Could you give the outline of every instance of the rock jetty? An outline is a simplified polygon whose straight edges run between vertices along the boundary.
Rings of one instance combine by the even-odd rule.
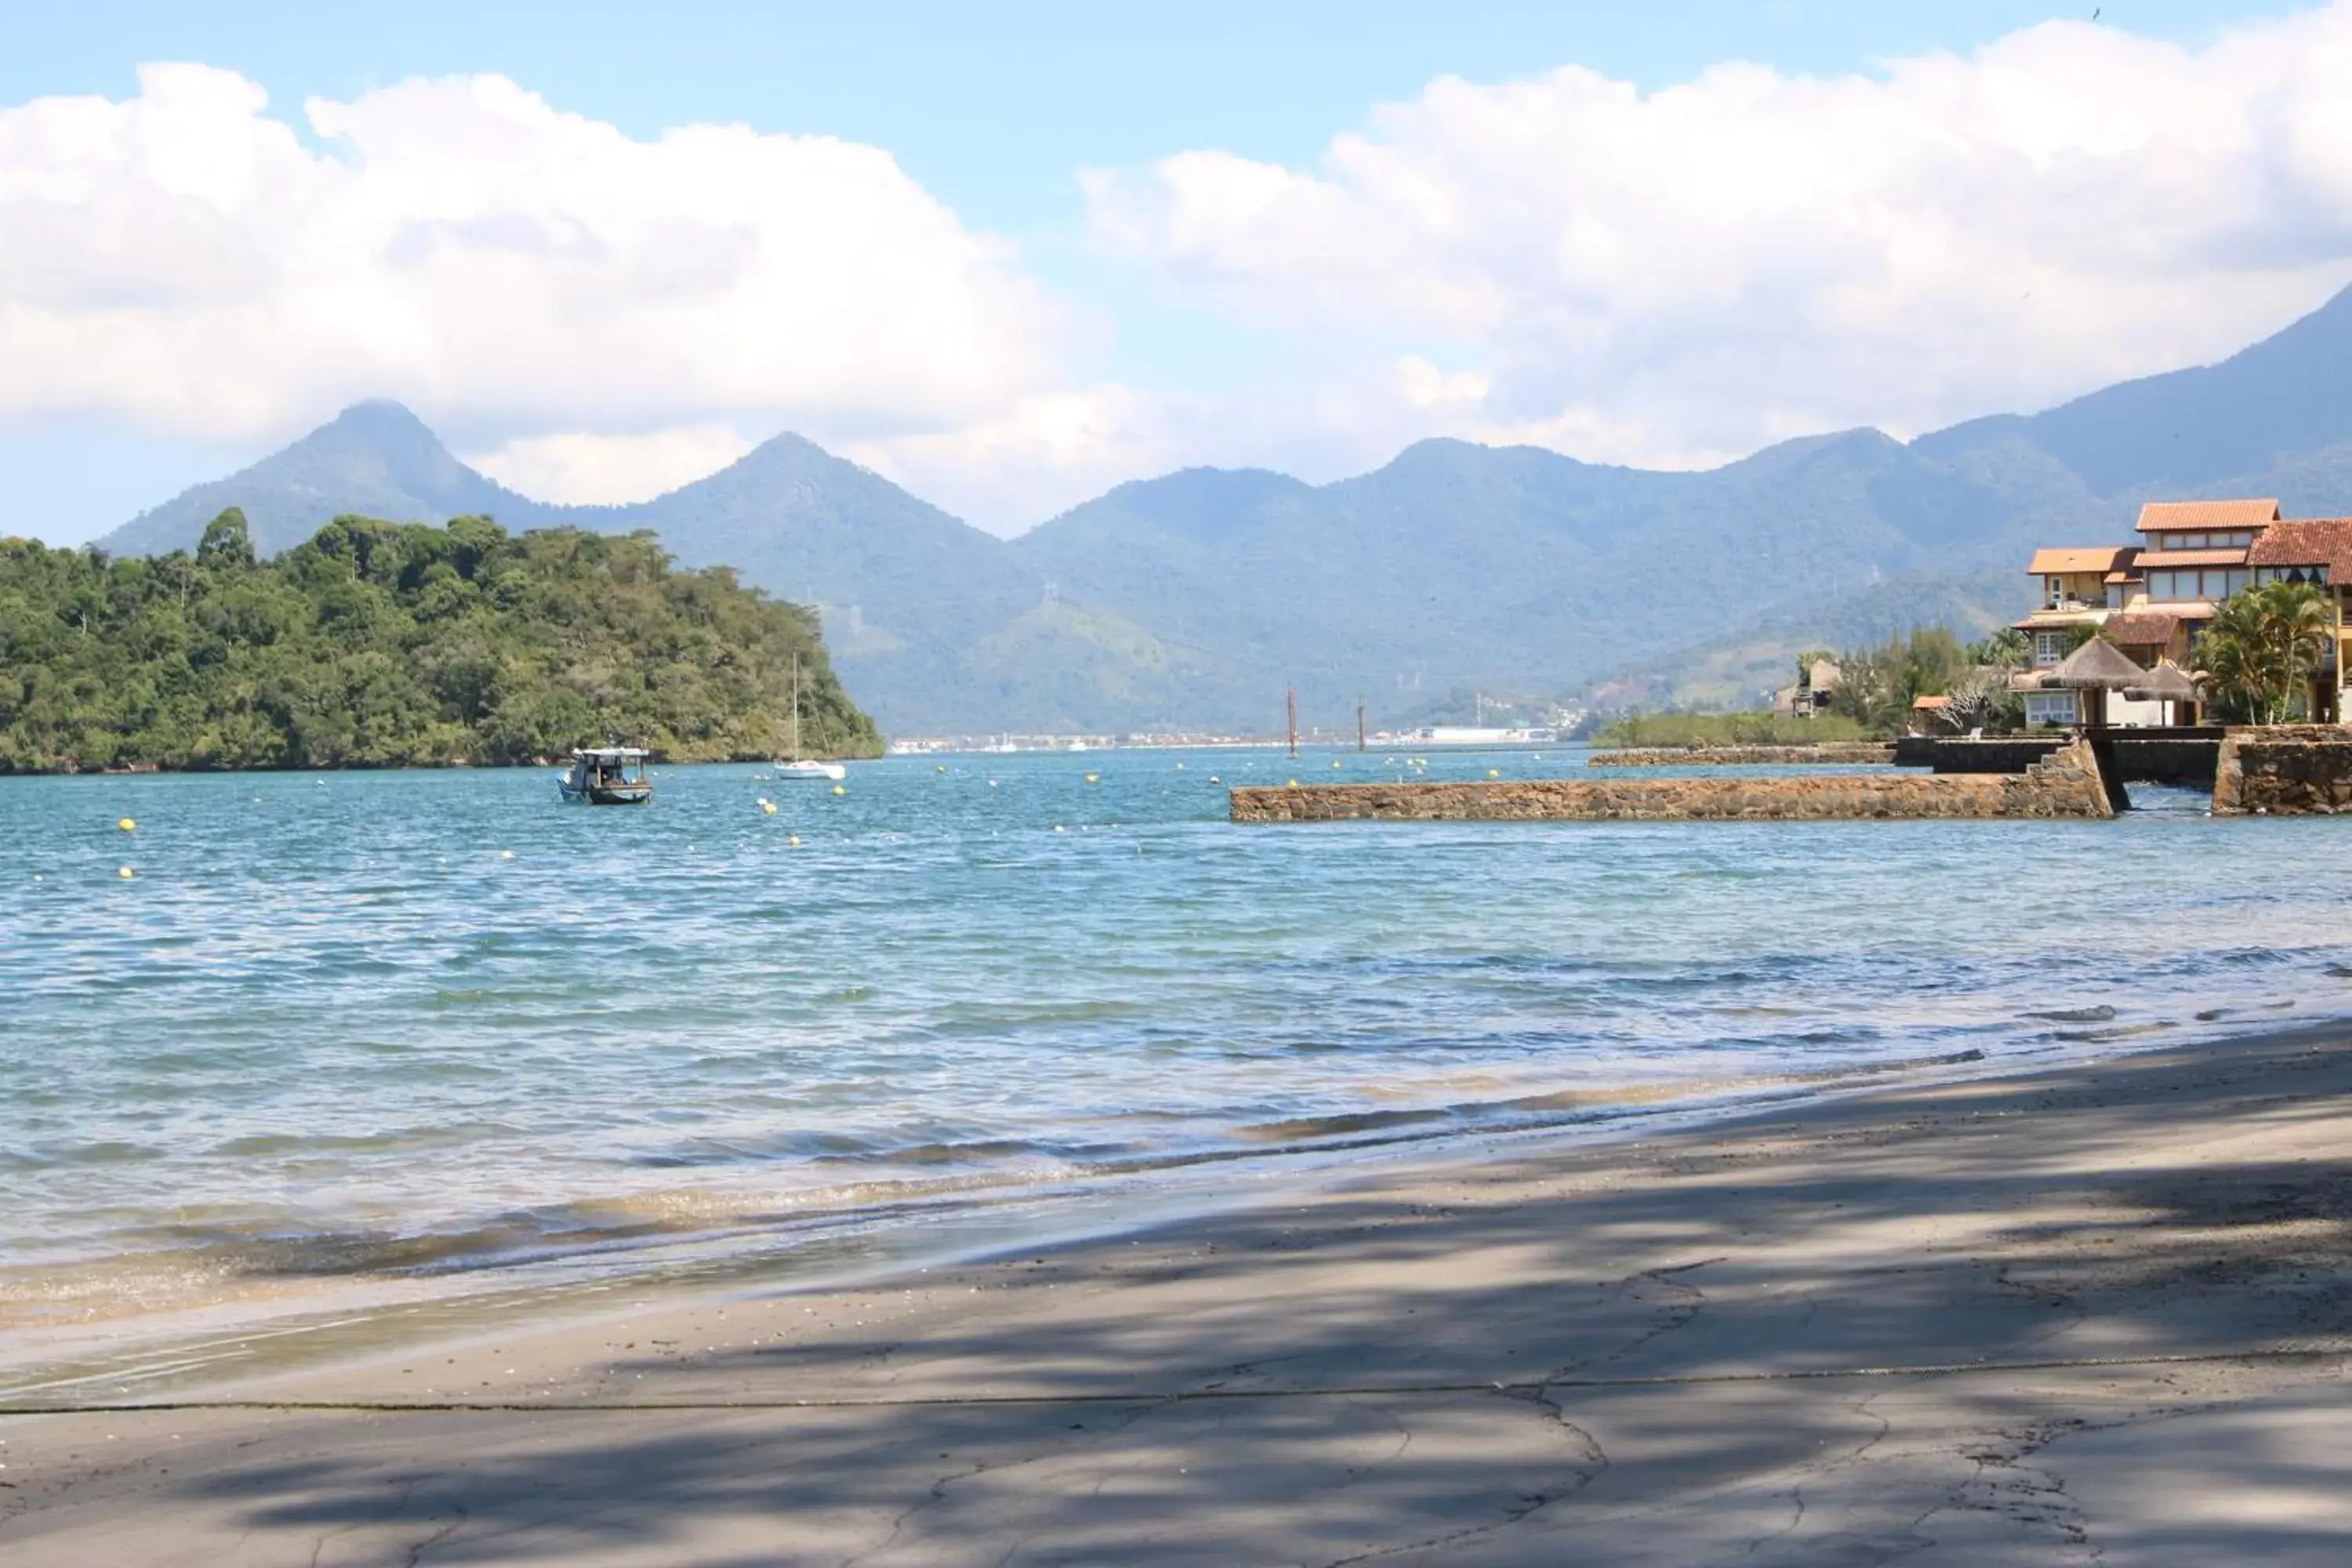
[[[1698,765],[1835,765],[1888,763],[1895,760],[1892,743],[1863,742],[1830,742],[1801,744],[1710,745],[1633,749],[1595,752],[1587,765],[1596,768],[1665,767]]]
[[[2331,725],[2288,725],[2230,729],[2224,735],[2217,765],[2213,808],[2215,815],[2352,815],[2352,731]]]
[[[1526,781],[1293,785],[1234,788],[1230,817],[1234,823],[1290,823],[1353,820],[1757,820],[2107,818],[2115,814],[2097,759],[2089,744],[2077,741],[2019,773],[1930,775],[1892,773],[1737,777],[1565,779]]]

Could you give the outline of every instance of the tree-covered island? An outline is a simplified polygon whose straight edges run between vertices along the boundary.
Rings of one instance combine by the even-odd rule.
[[[876,755],[881,747],[873,721],[852,703],[832,671],[813,612],[740,585],[728,568],[677,571],[650,532],[618,537],[565,528],[511,534],[487,517],[459,517],[442,528],[344,516],[274,560],[257,560],[242,514],[231,509],[209,525],[196,552],[132,559],[0,537],[0,772],[360,767],[519,763],[560,755],[580,742],[624,741],[676,762],[769,758],[790,744],[797,659],[801,743],[809,754]]]

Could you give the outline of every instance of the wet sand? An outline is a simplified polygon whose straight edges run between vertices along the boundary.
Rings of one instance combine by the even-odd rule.
[[[1271,1206],[850,1289],[684,1300],[595,1322],[513,1322],[488,1340],[226,1384],[161,1410],[0,1415],[0,1561],[10,1564],[935,1563],[1917,1564],[2343,1563],[2352,1542],[2352,1043],[2294,1034],[1977,1083],[1904,1086],[1632,1145],[1500,1148],[1481,1163],[1401,1167]]]

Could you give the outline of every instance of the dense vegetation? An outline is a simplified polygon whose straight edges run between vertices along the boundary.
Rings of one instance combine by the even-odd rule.
[[[2284,722],[2306,711],[2309,682],[2324,659],[2332,637],[2333,615],[2322,592],[2305,583],[2273,582],[2240,592],[2221,604],[2199,643],[2196,658],[2210,696],[2223,717],[2264,724]]]
[[[1849,718],[1833,714],[1804,719],[1761,710],[1725,712],[1672,712],[1622,716],[1598,731],[1595,743],[1615,747],[1655,748],[1702,745],[1797,744],[1871,739],[1871,733]]]
[[[510,763],[559,755],[581,742],[639,743],[673,761],[767,757],[789,742],[795,656],[801,663],[800,728],[806,751],[868,755],[880,750],[876,730],[835,680],[812,613],[740,585],[729,570],[676,571],[650,533],[614,536],[563,528],[513,535],[486,517],[460,517],[443,528],[343,516],[275,561],[257,561],[242,514],[231,508],[208,525],[195,552],[131,559],[0,538],[0,772],[60,771],[126,766],[207,769]]]
[[[2023,721],[2022,700],[2010,688],[2010,675],[2027,661],[2029,648],[2024,635],[2008,627],[1967,646],[1946,628],[1927,627],[1842,653],[1812,648],[1797,655],[1795,668],[1800,683],[1820,660],[1837,664],[1842,682],[1832,690],[1828,711],[1811,718],[1779,715],[1767,710],[1660,713],[1621,718],[1600,733],[1603,743],[1637,745],[1801,742],[1889,737],[1906,732],[1918,719],[1913,703],[1921,696],[1944,696],[1951,704],[1944,722],[1958,729],[2016,730]]]

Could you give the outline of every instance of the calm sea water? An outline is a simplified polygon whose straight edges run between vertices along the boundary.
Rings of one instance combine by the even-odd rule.
[[[1377,825],[1234,828],[1222,782],[1397,776],[1380,755],[1126,752],[895,760],[853,766],[844,795],[745,767],[667,768],[646,810],[565,808],[547,771],[1,780],[0,1329],[190,1300],[248,1279],[449,1271],[525,1258],[613,1258],[678,1237],[768,1236],[811,1214],[919,1215],[960,1194],[1159,1177],[1214,1162],[1255,1168],[1342,1148],[1545,1124],[1613,1126],[1667,1109],[1847,1085],[1855,1072],[1979,1054],[1996,1067],[2352,1010],[2352,822],[2210,820],[2196,795],[2147,792],[2150,809],[2113,824]],[[1583,765],[1580,752],[1435,755],[1429,776],[1541,775]]]

